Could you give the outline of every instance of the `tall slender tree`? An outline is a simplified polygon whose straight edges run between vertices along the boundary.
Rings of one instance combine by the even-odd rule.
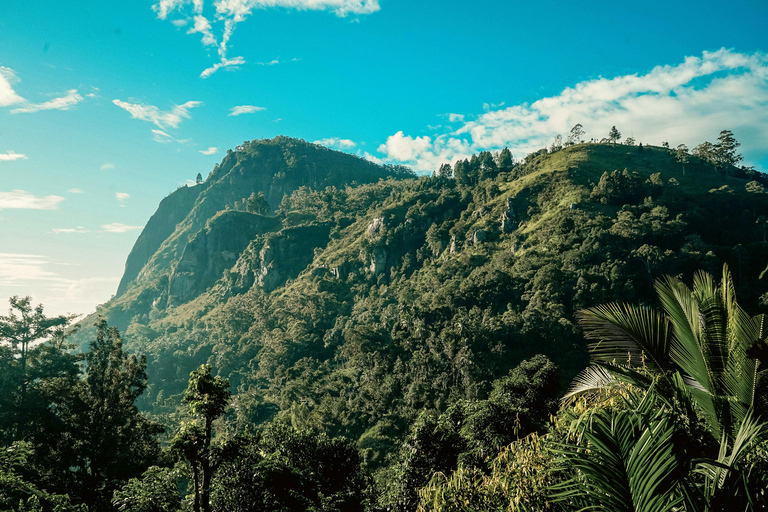
[[[175,438],[174,444],[183,450],[193,467],[193,471],[197,472],[198,464],[202,475],[202,481],[199,487],[195,486],[195,510],[198,511],[201,505],[204,512],[210,512],[210,490],[211,480],[216,467],[211,458],[211,451],[212,427],[213,421],[225,412],[231,395],[229,381],[218,376],[212,376],[212,366],[204,364],[191,373],[187,389],[184,395],[183,402],[187,404],[191,413],[201,418],[203,422],[202,430],[189,423]],[[195,480],[199,479],[195,474]]]

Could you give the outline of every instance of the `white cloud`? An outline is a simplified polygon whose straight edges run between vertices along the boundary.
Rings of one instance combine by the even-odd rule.
[[[9,253],[0,253],[0,285],[7,286],[13,286],[25,281],[34,280],[49,280],[57,276],[47,268],[51,262],[47,257],[40,255],[21,254]]]
[[[244,114],[254,113],[267,110],[266,108],[258,106],[250,105],[239,105],[241,106],[236,106],[231,109],[229,116],[238,116]]]
[[[207,78],[216,71],[221,68],[233,67],[233,69],[237,69],[237,66],[245,64],[245,60],[241,55],[232,59],[229,59],[222,57],[221,61],[206,69],[201,72],[200,77],[203,78]]]
[[[287,62],[296,62],[302,60],[299,58],[293,58],[288,61],[282,61],[278,59],[274,59],[268,62],[256,62],[256,64],[263,66],[272,66]]]
[[[202,41],[205,46],[216,46],[216,40],[211,30],[211,25],[208,19],[201,15],[196,15],[194,18],[194,26],[187,31],[187,34],[200,33],[202,34]]]
[[[237,66],[245,63],[245,59],[241,56],[229,59],[227,55],[230,40],[237,24],[244,21],[255,9],[280,8],[302,10],[330,11],[341,17],[370,14],[380,10],[378,0],[213,0],[211,4],[215,12],[207,18],[203,16],[204,0],[160,0],[151,7],[160,19],[167,19],[169,14],[176,12],[188,18],[187,7],[192,4],[194,26],[186,32],[190,34],[200,33],[204,46],[217,46],[220,61],[202,72],[200,78],[206,78],[221,68]],[[214,25],[221,26],[218,38],[214,32]],[[173,20],[174,25],[179,26],[184,25],[178,20]]]
[[[313,143],[331,148],[341,149],[340,150],[352,148],[356,146],[355,142],[349,139],[342,139],[334,137],[330,137],[314,141]]]
[[[24,113],[32,113],[44,110],[66,110],[84,100],[75,88],[67,92],[66,96],[55,98],[46,102],[36,104],[27,102],[22,106],[11,110],[11,114]]]
[[[18,82],[19,80],[15,73],[12,69],[6,67],[0,66],[0,107],[8,106],[25,101],[22,97],[17,94],[13,89],[12,84]]]
[[[15,190],[11,192],[0,192],[0,210],[5,209],[27,209],[50,210],[58,209],[58,205],[66,198],[60,196],[52,195],[41,197],[35,196],[23,190]]]
[[[102,230],[106,232],[115,233],[124,233],[130,231],[142,229],[142,226],[132,226],[120,223],[113,223],[107,224],[101,226]]]
[[[162,111],[155,106],[138,103],[130,103],[115,99],[112,103],[130,113],[133,118],[147,121],[153,123],[160,129],[177,128],[183,119],[190,119],[189,110],[204,105],[199,101],[189,101],[181,105],[176,105],[169,111]]]
[[[358,153],[358,155],[370,161],[379,165],[383,165],[385,163],[382,159],[375,156],[367,152],[362,153],[362,154]]]
[[[57,234],[63,234],[86,233],[90,232],[82,226],[78,226],[77,228],[56,228],[52,229],[52,233]]]
[[[212,155],[217,153],[218,152],[218,148],[216,147],[210,147],[206,150],[200,150],[199,152],[204,155]]]
[[[128,193],[118,192],[115,194],[117,200],[121,203],[122,203],[131,196]]]
[[[68,190],[69,193],[81,194],[84,193],[82,189],[78,188],[73,188]]]
[[[12,151],[8,151],[8,153],[0,153],[0,161],[14,161],[22,159],[27,159],[28,157],[26,155],[22,154],[18,154]]]
[[[83,313],[93,311],[97,304],[105,302],[114,292],[120,279],[114,278],[94,278],[76,279],[64,278],[53,270],[62,263],[48,256],[32,254],[0,253],[0,286],[3,292],[31,295],[35,304],[40,303],[44,304],[46,314],[53,316],[70,313]]]
[[[110,162],[106,162],[100,166],[100,170],[110,170],[115,169],[115,164]]]
[[[176,142],[180,144],[184,144],[190,142],[191,139],[177,139],[162,130],[152,129],[151,131],[153,134],[153,140],[160,143],[166,144],[172,142]]]
[[[453,113],[449,113],[448,116],[449,122],[453,123],[456,122],[463,122],[465,117],[464,115],[460,114]]]
[[[481,150],[496,150],[508,146],[518,157],[548,145],[557,134],[566,134],[577,122],[582,124],[589,138],[600,139],[607,136],[609,130],[614,124],[626,136],[631,135],[640,142],[655,144],[668,141],[673,145],[684,143],[691,147],[705,140],[714,140],[722,129],[731,129],[742,144],[742,151],[748,160],[758,160],[768,157],[763,135],[768,132],[766,109],[768,102],[768,57],[762,53],[746,54],[723,49],[715,52],[704,52],[701,57],[687,57],[678,65],[659,66],[646,73],[588,80],[565,89],[558,95],[541,99],[531,104],[522,104],[483,113],[454,131],[415,138],[399,132],[391,136],[378,148],[387,163],[405,163],[420,171],[430,172],[444,162],[451,162]]]

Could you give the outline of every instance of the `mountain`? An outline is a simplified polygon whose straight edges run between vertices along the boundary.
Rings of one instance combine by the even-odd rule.
[[[110,301],[108,320],[124,330],[134,316],[149,313],[159,302],[174,304],[192,299],[218,279],[221,273],[230,267],[255,236],[273,230],[279,223],[276,219],[233,210],[244,209],[244,203],[251,194],[262,194],[272,210],[277,210],[283,197],[304,186],[314,189],[372,183],[384,178],[410,176],[410,172],[404,168],[377,165],[355,156],[330,150],[325,147],[286,137],[277,137],[270,140],[247,141],[228,153],[203,183],[193,186],[182,186],[163,200],[141,233],[127,259],[125,269],[114,300]]]
[[[442,411],[459,400],[486,398],[496,382],[523,360],[543,352],[560,367],[562,387],[586,364],[585,344],[574,314],[579,309],[613,301],[655,305],[654,280],[667,273],[688,280],[698,268],[717,274],[725,261],[732,269],[742,305],[753,310],[768,287],[757,277],[768,259],[768,197],[765,177],[747,169],[720,169],[692,155],[684,167],[668,148],[582,143],[553,152],[544,149],[513,162],[484,152],[460,164],[457,177],[416,177],[401,168],[384,167],[287,137],[250,142],[229,153],[202,185],[181,188],[163,200],[131,251],[117,296],[97,311],[126,332],[126,347],[148,356],[149,387],[140,405],[172,424],[190,371],[205,362],[230,381],[237,396],[231,420],[240,425],[263,423],[277,417],[358,440],[371,467],[380,466],[422,409]],[[255,213],[248,199],[260,191],[270,207]],[[86,339],[93,317],[83,320],[79,339]]]

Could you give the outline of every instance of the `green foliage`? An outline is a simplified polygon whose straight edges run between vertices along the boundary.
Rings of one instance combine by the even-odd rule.
[[[188,404],[192,414],[202,416],[207,424],[223,414],[226,409],[231,393],[229,389],[229,381],[218,376],[212,376],[212,367],[208,365],[202,365],[191,373],[187,390],[184,395],[183,402]]]
[[[145,471],[140,478],[132,478],[120,489],[115,491],[111,504],[120,512],[176,512],[181,510],[181,498],[178,491],[177,482],[179,470],[152,466]]]
[[[578,443],[561,443],[558,451],[560,456],[554,468],[575,475],[569,479],[552,487],[553,497],[569,510],[631,510],[653,512],[679,510],[684,501],[683,478],[685,474],[684,444],[675,442],[675,418],[669,411],[659,407],[650,394],[638,403],[631,403],[627,410],[608,410],[599,408],[588,413],[577,428]]]
[[[417,489],[427,484],[432,474],[439,472],[446,474],[455,470],[463,472],[460,480],[474,471],[488,471],[490,461],[494,459],[501,448],[544,427],[550,415],[556,410],[559,379],[556,366],[545,356],[539,355],[521,363],[506,376],[494,382],[493,389],[488,400],[459,401],[438,417],[424,412],[413,425],[400,450],[397,463],[388,477],[392,479],[388,500],[394,510],[412,510],[418,502]]]
[[[630,172],[626,169],[620,173],[617,169],[609,174],[606,172],[602,175],[599,182],[592,192],[591,197],[599,200],[604,203],[616,205],[631,204],[635,203],[641,199],[647,193],[642,180],[637,172]]]
[[[258,195],[255,192],[251,194],[245,202],[245,207],[248,212],[257,214],[262,215],[267,215],[272,211],[270,206],[263,192],[259,191]]]
[[[108,326],[103,318],[97,325],[97,336],[91,343],[91,350],[85,356],[85,366],[84,377],[77,389],[76,406],[82,408],[83,412],[75,421],[73,434],[76,444],[73,452],[74,460],[61,462],[75,468],[74,472],[76,491],[93,510],[107,509],[114,490],[131,477],[140,474],[157,459],[159,452],[156,436],[164,431],[163,427],[140,413],[134,403],[146,388],[146,361],[144,357],[139,358],[124,351],[120,335],[116,328]]]
[[[257,435],[242,435],[228,441],[219,450],[220,466],[214,479],[211,497],[213,510],[231,512],[254,510],[275,511],[310,510],[341,510],[353,512],[366,510],[371,496],[370,481],[362,470],[360,457],[354,443],[342,438],[333,438],[307,430],[298,430],[277,422]]]
[[[726,265],[720,285],[716,284],[711,275],[703,272],[696,274],[692,290],[677,279],[667,278],[657,283],[657,290],[664,313],[642,308],[613,304],[590,309],[579,314],[587,338],[597,340],[591,347],[591,359],[601,367],[638,386],[648,386],[646,371],[663,377],[680,402],[695,406],[713,437],[733,439],[739,426],[752,410],[761,416],[766,412],[765,391],[765,371],[747,352],[755,340],[764,340],[765,315],[750,316],[737,304],[731,275]]]
[[[450,474],[435,473],[427,485],[419,490],[418,512],[465,512],[471,510],[514,512],[554,510],[555,508],[548,498],[549,488],[557,482],[552,470],[554,453],[546,439],[532,434],[503,448],[492,462],[490,473],[486,474],[476,468],[461,466]]]
[[[33,450],[30,444],[20,440],[0,450],[0,509],[6,511],[23,512],[34,512],[52,510],[59,512],[86,512],[86,507],[73,505],[67,495],[51,494],[41,489],[27,477],[33,458]]]

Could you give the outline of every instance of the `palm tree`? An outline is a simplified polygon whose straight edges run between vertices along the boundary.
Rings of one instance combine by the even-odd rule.
[[[622,304],[610,304],[582,311],[577,315],[588,339],[593,365],[579,375],[565,400],[575,400],[613,387],[621,407],[594,407],[580,418],[569,411],[578,442],[560,444],[561,468],[577,468],[573,476],[552,490],[557,501],[586,510],[755,510],[766,503],[766,433],[765,363],[749,357],[748,350],[767,339],[765,315],[749,316],[737,303],[730,274],[724,265],[722,281],[717,285],[710,274],[698,272],[691,289],[675,278],[667,277],[655,283],[662,311]],[[677,437],[680,414],[692,425],[700,421],[720,445],[719,454],[707,456],[700,446]]]
[[[661,380],[660,390],[664,390],[702,416],[708,431],[718,440],[724,435],[732,442],[739,427],[751,410],[758,417],[766,418],[766,366],[748,355],[749,348],[757,342],[765,342],[768,337],[768,325],[766,315],[749,316],[737,303],[732,280],[728,268],[724,265],[722,281],[717,285],[711,275],[701,271],[695,275],[692,290],[678,279],[667,276],[655,284],[663,311],[623,304],[608,304],[579,312],[578,319],[588,339],[595,340],[588,345],[593,366],[585,370],[576,380],[566,399],[605,385],[615,379],[647,390],[654,377]]]

